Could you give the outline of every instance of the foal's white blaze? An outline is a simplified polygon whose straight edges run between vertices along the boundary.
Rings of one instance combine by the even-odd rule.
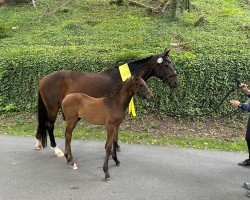
[[[74,165],[71,167],[75,170],[79,169],[78,168],[75,162]]]
[[[54,147],[50,147],[54,150],[56,156],[59,157],[63,157],[64,155],[65,154],[61,151],[63,150],[61,150],[56,146],[57,147],[52,148]]]
[[[42,145],[40,140],[36,139],[36,143],[35,148],[37,150],[41,150],[42,149]]]

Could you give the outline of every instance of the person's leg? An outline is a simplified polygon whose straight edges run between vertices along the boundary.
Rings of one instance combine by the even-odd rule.
[[[247,144],[248,148],[249,158],[242,162],[238,163],[238,165],[243,166],[250,166],[250,117],[249,115],[247,126],[246,133],[246,137],[245,137]]]

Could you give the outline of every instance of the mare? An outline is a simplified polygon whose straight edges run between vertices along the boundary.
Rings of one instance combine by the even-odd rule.
[[[125,117],[125,111],[131,99],[134,94],[138,93],[145,97],[149,100],[153,99],[153,94],[148,88],[144,80],[139,76],[129,78],[116,89],[111,95],[107,97],[97,98],[92,97],[82,93],[72,93],[68,95],[63,99],[62,104],[62,108],[65,118],[67,126],[66,125],[65,140],[65,156],[68,162],[74,168],[72,169],[77,169],[77,166],[74,161],[71,150],[71,142],[72,132],[78,120],[82,119],[91,124],[96,125],[104,125],[107,132],[107,138],[105,147],[106,151],[106,154],[103,167],[103,170],[105,174],[105,179],[110,178],[108,170],[108,162],[112,147],[113,147],[112,156],[117,166],[121,163],[117,158],[116,149],[115,144],[116,146],[118,135],[118,130],[120,125]]]
[[[61,103],[65,96],[71,93],[84,93],[97,98],[106,96],[112,92],[122,81],[122,79],[118,67],[112,67],[102,72],[96,73],[79,72],[66,70],[56,72],[45,76],[40,80],[38,90],[38,124],[36,138],[37,140],[36,145],[36,149],[41,149],[47,146],[47,134],[49,135],[51,146],[54,150],[57,157],[63,156],[63,152],[56,146],[54,135],[54,125]],[[128,65],[132,76],[143,72],[142,78],[146,81],[151,77],[156,77],[160,79],[171,87],[175,89],[179,84],[178,76],[172,65],[169,55],[169,50],[166,50],[162,53],[137,60],[129,62]],[[117,143],[116,146],[120,146]]]

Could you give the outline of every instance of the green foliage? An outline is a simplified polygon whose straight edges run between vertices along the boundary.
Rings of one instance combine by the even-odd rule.
[[[7,27],[6,27],[2,21],[0,21],[0,39],[4,38],[9,36]]]
[[[0,110],[6,112],[18,110],[32,110],[36,109],[37,88],[39,79],[49,73],[63,69],[70,69],[82,71],[101,71],[115,65],[120,65],[133,59],[160,53],[167,47],[171,49],[171,57],[175,68],[180,76],[181,85],[175,92],[157,79],[150,79],[149,84],[156,97],[153,102],[136,99],[137,109],[141,115],[148,111],[159,114],[174,113],[200,114],[212,110],[235,84],[233,70],[239,73],[243,82],[250,83],[249,70],[250,63],[249,30],[249,10],[238,1],[234,0],[225,1],[221,0],[203,1],[191,0],[191,12],[184,12],[178,21],[169,21],[163,16],[150,16],[142,9],[123,6],[110,6],[106,0],[73,1],[69,4],[62,5],[65,1],[56,1],[40,0],[36,10],[30,5],[26,4],[6,6],[0,10],[1,19],[0,24]],[[195,21],[203,15],[206,20],[202,27],[194,27]],[[219,114],[224,113],[231,109],[226,101],[218,111]],[[228,98],[241,98],[240,92],[236,92]]]
[[[126,143],[144,144],[148,145],[167,146],[172,145],[179,147],[191,148],[208,150],[239,151],[246,151],[247,149],[245,139],[238,138],[231,141],[226,140],[222,139],[213,139],[209,137],[179,136],[169,134],[171,135],[151,134],[146,131],[142,132],[125,130],[121,130],[119,133],[119,141]],[[29,136],[34,137],[34,133],[36,130],[37,121],[35,113],[15,113],[15,115],[12,114],[5,116],[4,115],[0,116],[0,132],[6,134],[20,136]],[[87,140],[97,140],[106,141],[106,131],[100,127],[92,126],[80,121],[74,129],[74,133],[78,133],[72,135],[72,139]],[[54,130],[55,137],[64,139],[65,131],[65,124],[61,122],[57,121],[55,127],[55,132]]]
[[[213,57],[201,59],[190,58],[189,56],[178,55],[172,59],[179,74],[181,83],[180,87],[173,92],[169,88],[165,83],[161,83],[158,79],[150,79],[149,85],[155,95],[155,100],[151,102],[146,102],[137,98],[137,108],[143,114],[144,110],[149,110],[158,114],[172,113],[189,114],[193,115],[208,112],[215,108],[229,91],[236,87],[235,77],[233,72],[237,71],[238,75],[244,80],[250,79],[246,72],[250,64],[250,60],[248,57],[240,56],[235,57],[231,56],[218,58],[219,57]],[[102,71],[110,66],[114,66],[120,60],[110,59],[113,61],[109,63],[105,57],[100,58],[92,56],[88,58],[62,57],[27,57],[2,61],[1,64],[2,74],[1,72],[0,87],[1,99],[0,104],[3,111],[34,109],[36,107],[37,89],[39,79],[45,75],[63,69],[69,69],[81,71]],[[231,109],[227,100],[220,108],[217,113],[221,114]],[[240,94],[236,92],[229,97],[239,98]],[[130,54],[127,58],[130,59]]]

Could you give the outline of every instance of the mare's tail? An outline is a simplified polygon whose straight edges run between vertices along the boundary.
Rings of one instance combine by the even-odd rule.
[[[48,146],[47,145],[47,133],[46,128],[47,130],[46,124],[49,120],[48,117],[47,110],[41,97],[40,91],[38,91],[38,126],[37,135],[37,139],[41,139],[42,145],[44,147]]]

